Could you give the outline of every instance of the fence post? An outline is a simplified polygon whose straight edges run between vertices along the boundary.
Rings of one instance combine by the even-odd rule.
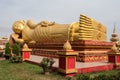
[[[22,57],[23,61],[31,59],[30,58],[30,57],[32,49],[29,49],[27,45],[28,44],[24,44],[23,48],[22,49]]]
[[[63,45],[64,50],[61,50],[58,52],[59,56],[59,67],[58,71],[66,75],[69,74],[76,73],[77,72],[76,67],[76,55],[78,55],[78,51],[77,53],[76,51],[72,50],[72,48],[69,42],[67,41],[64,45],[64,47]]]

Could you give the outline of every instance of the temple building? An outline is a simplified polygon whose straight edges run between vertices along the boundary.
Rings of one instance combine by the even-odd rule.
[[[8,39],[6,38],[1,38],[0,41],[0,52],[4,52],[5,45],[8,41]]]

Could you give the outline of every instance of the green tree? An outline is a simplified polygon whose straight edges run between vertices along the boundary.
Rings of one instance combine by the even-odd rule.
[[[19,43],[15,43],[12,47],[12,50],[13,54],[20,55],[20,52],[21,48]]]
[[[11,52],[10,45],[11,44],[7,43],[5,45],[5,55],[4,56],[6,59],[7,61],[9,59],[11,55],[10,54]]]
[[[7,43],[5,45],[5,54],[10,54],[11,52],[10,45],[11,44]]]
[[[10,59],[11,62],[13,63],[17,63],[22,62],[22,58],[20,54],[21,47],[19,43],[14,43],[14,45],[12,47],[12,55]]]

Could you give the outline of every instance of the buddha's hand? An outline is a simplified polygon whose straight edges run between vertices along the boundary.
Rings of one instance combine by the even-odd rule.
[[[17,42],[20,42],[18,43],[23,44],[25,41],[22,39],[18,39]]]

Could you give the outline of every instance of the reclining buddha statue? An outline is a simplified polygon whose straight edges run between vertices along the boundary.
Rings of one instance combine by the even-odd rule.
[[[11,34],[10,39],[10,43],[17,42],[21,43],[21,44],[25,42],[27,43],[32,42],[37,42],[44,43],[49,42],[47,43],[61,42],[65,42],[67,40],[72,41],[89,40],[94,40],[105,41],[106,39],[106,27],[102,24],[93,19],[88,17],[84,15],[80,15],[80,19],[79,22],[74,22],[70,24],[59,24],[55,22],[43,21],[42,21],[37,24],[36,24],[31,20],[25,21],[23,20],[17,21],[14,23],[12,28],[14,32],[15,33]]]

